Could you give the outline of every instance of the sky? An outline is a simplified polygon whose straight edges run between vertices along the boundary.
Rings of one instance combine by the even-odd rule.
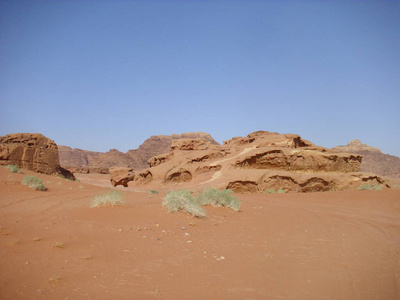
[[[151,136],[200,131],[209,133],[219,142],[260,130],[282,133],[295,133],[318,145],[330,148],[357,139],[386,153],[400,157],[400,1],[339,1],[274,1],[164,0],[160,1],[96,0],[8,1],[0,0],[0,135],[21,132],[39,132],[61,145],[88,150],[105,152],[114,148],[124,152],[136,148]]]

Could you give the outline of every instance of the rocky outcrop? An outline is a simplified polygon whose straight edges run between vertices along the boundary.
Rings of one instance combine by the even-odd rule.
[[[133,170],[129,168],[119,167],[113,167],[109,169],[110,176],[111,178],[110,180],[113,187],[120,185],[125,186],[123,187],[128,187],[128,182],[133,181],[135,178],[135,174]]]
[[[342,152],[355,153],[363,156],[363,158],[360,169],[361,172],[369,172],[378,174],[378,175],[395,178],[400,178],[400,158],[389,154],[382,153],[380,149],[372,147],[357,140],[353,140],[345,146],[337,146],[332,149]]]
[[[320,152],[313,150],[296,150],[281,148],[262,147],[252,151],[252,154],[240,159],[235,163],[235,167],[239,168],[254,169],[275,169],[287,171],[329,172],[355,172],[359,171],[362,159],[362,155],[352,155],[341,153],[332,153]]]
[[[187,151],[194,150],[206,150],[210,148],[211,144],[208,140],[202,139],[180,139],[176,140],[171,141],[171,149],[172,151],[177,150],[183,150]]]
[[[75,179],[74,175],[68,170],[61,167],[60,168],[58,147],[54,141],[38,133],[30,134],[32,133],[17,133],[0,137],[0,164],[5,165],[10,164],[40,173],[52,175],[58,175],[73,180]]]
[[[203,143],[208,145],[220,145],[209,134],[200,132],[194,132],[192,133],[174,134],[170,136],[164,135],[153,136],[148,139],[137,149],[124,153],[117,150],[113,149],[106,153],[100,152],[96,152],[78,149],[74,149],[64,146],[59,146],[60,163],[64,167],[78,172],[87,173],[108,173],[109,167],[125,167],[140,170],[147,168],[149,163],[152,166],[157,165],[160,161],[165,162],[171,149],[171,142],[183,139],[196,139],[203,140]],[[160,158],[153,158],[160,155]],[[197,147],[201,147],[199,144]]]
[[[198,139],[187,139],[173,142],[169,153],[156,156],[149,160],[150,167],[146,170],[151,176],[149,180],[136,180],[129,184],[138,188],[145,186],[149,188],[153,187],[202,189],[207,186],[211,186],[219,188],[228,188],[240,193],[287,192],[308,192],[356,189],[364,184],[379,185],[382,189],[390,186],[378,175],[359,173],[362,160],[362,155],[350,153],[344,153],[318,146],[294,134],[281,134],[264,131],[258,131],[250,134],[246,137],[237,137],[225,142],[221,145],[212,145]]]
[[[88,151],[79,149],[73,149],[69,147],[63,146],[59,146],[60,161],[62,166],[67,167],[75,172],[86,173],[100,173],[105,174],[109,173],[109,168],[114,167],[124,167],[133,168],[135,164],[130,157],[123,153],[115,149],[112,149],[105,153],[99,152]]]

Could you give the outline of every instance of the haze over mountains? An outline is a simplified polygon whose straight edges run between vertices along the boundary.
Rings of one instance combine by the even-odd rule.
[[[359,154],[363,156],[360,172],[372,172],[380,175],[389,177],[400,178],[400,158],[389,154],[382,153],[380,149],[372,147],[360,141],[356,139],[348,143],[349,144],[345,146],[337,146],[332,149],[334,149],[343,152]]]
[[[87,172],[102,173],[108,173],[108,168],[118,166],[129,167],[138,170],[147,168],[149,159],[157,155],[167,153],[170,151],[172,141],[177,139],[198,138],[205,139],[216,145],[220,144],[209,134],[201,132],[186,133],[169,135],[155,135],[144,141],[142,145],[137,149],[131,150],[125,153],[112,149],[106,153],[90,151],[79,149],[73,149],[69,147],[59,145],[60,165],[75,172],[89,173]],[[358,140],[354,140],[345,146],[337,146],[332,149],[342,152],[361,154],[363,157],[360,172],[371,172],[379,175],[396,178],[400,178],[400,158],[389,154],[382,153],[380,149],[367,145]]]

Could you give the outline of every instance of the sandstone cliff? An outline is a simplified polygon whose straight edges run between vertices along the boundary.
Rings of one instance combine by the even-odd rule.
[[[59,163],[59,157],[58,148],[54,141],[38,133],[30,134],[32,133],[17,133],[0,137],[0,164],[5,165],[10,164],[40,173],[49,174],[56,174],[69,179],[74,179],[73,173],[61,167]]]
[[[383,179],[374,174],[359,173],[362,160],[362,156],[357,154],[345,153],[317,146],[295,134],[281,134],[264,131],[259,131],[250,134],[246,137],[237,137],[227,141],[222,145],[216,145],[201,139],[186,139],[172,143],[170,152],[154,156],[148,162],[151,167],[141,172],[137,172],[133,182],[128,185],[137,188],[141,186],[148,188],[186,188],[197,189],[207,186],[213,186],[219,188],[228,188],[238,192],[294,191],[303,192],[355,189],[364,184],[368,184],[382,188],[389,186]]]

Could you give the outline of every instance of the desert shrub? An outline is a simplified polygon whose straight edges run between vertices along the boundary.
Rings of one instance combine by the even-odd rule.
[[[156,190],[152,190],[148,191],[149,194],[153,194],[158,195],[159,192]]]
[[[46,189],[44,185],[43,184],[41,179],[33,175],[28,175],[23,178],[22,184],[31,188],[35,190],[45,191]]]
[[[12,165],[7,165],[6,167],[10,172],[14,173],[18,173],[22,174],[23,173],[19,168],[18,166]]]
[[[382,187],[379,185],[372,185],[372,186],[368,184],[364,184],[362,185],[357,189],[362,190],[382,190]]]
[[[370,190],[373,188],[368,184],[364,184],[362,185],[357,189],[362,190]]]
[[[176,191],[169,191],[162,201],[162,205],[168,209],[168,212],[174,212],[183,211],[197,217],[205,217],[206,213],[196,200],[192,195],[190,191],[186,190],[180,190]]]
[[[113,206],[124,205],[123,194],[121,191],[115,190],[111,190],[111,191],[97,195],[91,200],[91,207],[109,206]]]
[[[286,191],[284,189],[280,188],[277,190],[273,189],[269,189],[265,190],[265,193],[286,193]]]
[[[198,196],[197,200],[200,205],[211,205],[216,207],[220,207],[223,206],[228,207],[236,211],[238,211],[240,207],[240,202],[237,198],[232,195],[230,195],[234,192],[231,190],[219,190],[215,188],[207,188],[203,190],[203,192]]]
[[[269,189],[265,190],[265,193],[276,193],[276,190],[274,189]]]

